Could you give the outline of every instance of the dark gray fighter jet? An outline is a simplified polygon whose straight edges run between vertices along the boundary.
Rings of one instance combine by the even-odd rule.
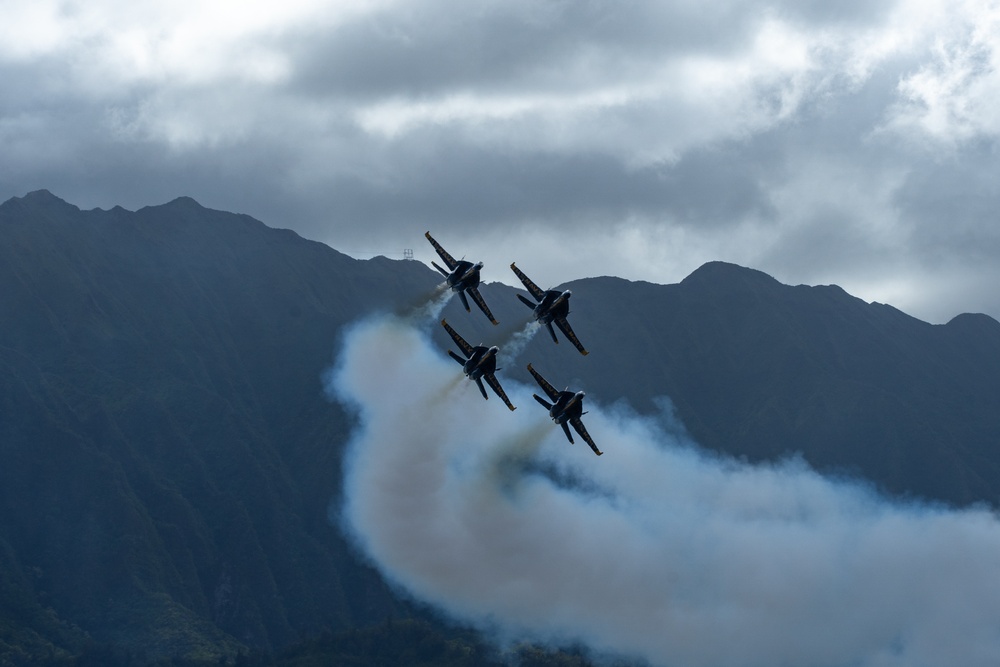
[[[554,342],[558,344],[558,340],[552,326],[553,322],[583,355],[588,355],[587,351],[578,339],[568,322],[570,291],[549,290],[543,291],[524,274],[513,262],[510,266],[527,290],[538,303],[534,303],[520,294],[516,295],[524,304],[533,309],[533,314],[535,319],[546,326]]]
[[[587,431],[581,419],[584,413],[582,402],[585,395],[583,391],[574,392],[568,391],[558,391],[539,374],[529,363],[527,367],[534,378],[542,388],[552,403],[533,393],[535,400],[548,409],[550,417],[563,428],[564,432],[570,443],[574,443],[573,437],[569,428],[570,424],[598,456],[603,455]]]
[[[425,235],[447,267],[447,271],[432,261],[432,266],[445,276],[448,284],[452,290],[458,293],[464,307],[467,311],[471,310],[466,296],[466,292],[494,325],[498,324],[478,289],[480,282],[480,272],[483,266],[482,262],[474,263],[464,260],[456,261],[427,231]]]
[[[488,395],[482,383],[483,378],[511,411],[517,409],[511,403],[495,376],[498,350],[497,346],[487,347],[483,345],[473,347],[460,336],[443,318],[440,322],[463,353],[463,358],[449,349],[448,354],[463,367],[464,372],[467,377],[475,381],[484,398],[488,400]]]

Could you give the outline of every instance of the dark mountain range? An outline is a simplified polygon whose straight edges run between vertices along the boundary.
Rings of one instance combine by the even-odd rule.
[[[372,569],[361,563],[327,515],[340,490],[340,459],[353,419],[322,392],[321,373],[332,363],[341,329],[368,311],[406,308],[424,301],[440,277],[417,262],[352,259],[330,248],[243,216],[206,209],[187,198],[139,210],[82,211],[43,190],[0,204],[0,663],[68,660],[94,642],[159,655],[211,660],[248,648],[276,650],[319,633],[369,626],[409,612]],[[571,322],[592,355],[582,359],[568,344],[555,347],[542,331],[516,360],[516,367],[540,359],[557,382],[580,384],[598,402],[626,401],[639,412],[657,414],[668,396],[685,428],[705,447],[758,461],[798,453],[819,469],[866,478],[889,492],[958,504],[1000,501],[1000,323],[983,315],[960,315],[946,325],[929,325],[882,304],[866,304],[836,287],[788,287],[755,270],[711,262],[675,286],[599,278],[575,281]],[[449,305],[446,314],[473,343],[503,337],[521,328],[530,316],[511,288],[494,282],[483,289],[501,328]],[[434,330],[443,350],[448,336]]]
[[[714,261],[701,267],[679,284],[664,286],[605,278],[573,282],[579,335],[595,352],[583,363],[573,363],[569,354],[553,355],[567,377],[575,377],[607,403],[623,397],[640,412],[655,412],[654,396],[671,398],[680,419],[699,445],[751,460],[775,459],[797,452],[819,470],[863,477],[894,494],[918,496],[959,505],[1000,500],[1000,323],[985,315],[961,314],[945,325],[929,325],[885,304],[868,304],[835,286],[787,286],[758,271]],[[537,358],[543,353],[539,336],[527,352]]]

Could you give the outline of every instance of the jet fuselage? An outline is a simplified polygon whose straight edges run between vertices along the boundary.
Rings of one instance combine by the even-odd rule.
[[[462,260],[457,262],[456,268],[447,276],[447,282],[453,291],[460,292],[472,288],[477,288],[480,283],[481,270],[483,266],[482,262],[474,264],[466,260]]]
[[[566,317],[569,313],[569,300],[572,292],[568,290],[561,292],[557,290],[549,290],[545,292],[543,300],[534,308],[533,312],[534,318],[543,324],[550,324],[555,318]]]
[[[467,376],[473,380],[477,380],[488,374],[495,373],[497,364],[497,355],[499,348],[495,346],[488,347],[480,345],[473,348],[473,354],[463,366],[464,371]]]
[[[548,413],[555,423],[562,424],[572,419],[582,416],[583,412],[583,399],[586,393],[582,391],[575,392],[561,391],[558,399]]]

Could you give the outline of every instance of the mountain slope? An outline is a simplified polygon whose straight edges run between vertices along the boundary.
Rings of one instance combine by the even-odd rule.
[[[929,325],[886,305],[865,303],[835,286],[785,286],[758,271],[716,262],[704,265],[679,284],[665,286],[603,278],[573,281],[574,327],[593,354],[581,360],[538,336],[525,351],[524,359],[547,359],[555,374],[577,379],[596,399],[609,402],[623,398],[641,412],[656,412],[655,396],[670,397],[683,424],[702,446],[753,460],[774,459],[798,452],[819,469],[865,477],[891,492],[963,504],[984,500],[1000,503],[1000,323],[984,315],[960,315],[945,325]]]
[[[327,505],[337,492],[339,445],[350,428],[345,414],[322,396],[320,374],[331,362],[339,329],[369,307],[386,307],[437,282],[425,268],[413,263],[385,271],[386,261],[357,262],[323,246],[241,216],[206,210],[187,198],[132,213],[121,210],[83,212],[42,191],[0,206],[0,319],[0,356],[3,465],[0,469],[0,519],[4,539],[32,579],[39,600],[101,641],[130,643],[156,654],[210,655],[239,645],[282,646],[307,631],[382,619],[392,608],[391,597],[375,575],[352,561],[349,548],[326,518]]]
[[[340,459],[353,417],[323,396],[321,374],[332,362],[342,328],[368,312],[412,307],[425,301],[441,276],[416,262],[360,261],[242,215],[209,210],[186,198],[133,212],[122,209],[82,211],[43,190],[0,204],[0,598],[0,656],[70,656],[91,640],[163,656],[212,659],[248,647],[274,649],[319,632],[375,623],[400,613],[401,605],[375,572],[361,562],[327,514],[340,492]],[[888,306],[864,303],[836,287],[785,286],[758,271],[716,262],[705,265],[678,285],[655,285],[605,277],[575,281],[571,322],[591,354],[584,358],[564,342],[556,347],[542,330],[501,373],[502,378],[531,383],[524,366],[531,360],[554,384],[580,386],[598,403],[625,401],[643,414],[663,414],[659,397],[669,397],[683,426],[705,447],[758,461],[797,453],[820,469],[865,477],[888,491],[960,504],[1000,500],[1000,324],[985,316],[963,315],[940,327],[916,320]],[[499,343],[523,328],[531,316],[510,287],[493,282],[482,290],[502,326],[492,327],[477,311],[467,315],[453,299],[444,313],[469,342]],[[427,323],[443,352],[452,344],[441,327]],[[488,280],[505,268],[486,267]]]

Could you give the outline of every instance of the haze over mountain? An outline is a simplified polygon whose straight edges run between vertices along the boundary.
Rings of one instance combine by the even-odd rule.
[[[328,247],[241,215],[205,209],[189,198],[138,210],[83,211],[43,190],[0,204],[0,586],[0,655],[74,654],[87,640],[141,648],[155,655],[213,658],[246,647],[278,648],[321,631],[376,623],[401,612],[400,601],[328,518],[341,495],[341,456],[358,420],[354,413],[324,395],[323,377],[338,351],[345,326],[372,312],[411,310],[427,300],[441,277],[419,262],[352,259]],[[584,358],[564,342],[557,347],[540,331],[500,375],[527,383],[526,362],[544,366],[554,383],[580,385],[598,405],[624,401],[633,409],[683,427],[704,447],[756,461],[798,454],[822,472],[856,476],[893,493],[962,505],[1000,499],[1000,323],[984,315],[960,315],[945,325],[929,325],[886,305],[864,303],[836,287],[785,286],[756,270],[709,262],[676,286],[597,278],[573,282],[573,327],[592,354]],[[487,284],[482,291],[501,324],[500,328],[450,302],[444,314],[469,341],[492,343],[523,329],[530,314],[505,284]],[[432,321],[429,330],[442,351],[451,343]],[[508,268],[487,265],[485,280]]]

